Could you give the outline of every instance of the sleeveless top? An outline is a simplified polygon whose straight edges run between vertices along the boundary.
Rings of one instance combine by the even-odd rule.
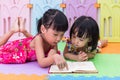
[[[80,50],[79,50],[69,41],[66,42],[68,48],[68,52],[78,55],[76,54],[80,54],[79,53]],[[91,52],[92,47],[89,46],[89,47],[84,48],[86,47],[82,48],[81,47],[81,51],[83,51],[87,53]]]
[[[0,47],[0,63],[24,63],[28,61],[33,61],[37,60],[36,57],[36,55],[35,50],[30,47],[30,42],[36,37],[29,37],[27,38],[26,38],[18,40],[12,41],[8,43],[7,43],[4,45]],[[45,53],[45,57],[47,57],[48,53],[49,52],[51,48]]]

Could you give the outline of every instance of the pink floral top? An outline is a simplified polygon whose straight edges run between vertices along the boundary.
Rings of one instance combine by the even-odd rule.
[[[30,42],[36,37],[28,37],[30,38],[26,38],[18,40],[17,40],[10,42],[9,42],[2,46],[0,46],[0,63],[7,63],[5,64],[12,63],[24,63],[29,61],[33,61],[37,60],[36,57],[36,55],[35,50],[30,47]],[[45,53],[45,57],[48,56],[48,52],[49,52],[51,48]],[[60,54],[59,50],[58,53],[59,54]]]
[[[36,60],[35,50],[31,49],[29,45],[31,41],[33,38],[31,37],[27,38],[26,38],[18,40],[13,41],[6,44],[0,47],[0,63],[25,63],[27,61],[32,61]]]

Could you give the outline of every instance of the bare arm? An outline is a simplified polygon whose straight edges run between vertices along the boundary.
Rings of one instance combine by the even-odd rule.
[[[47,57],[45,57],[43,46],[43,42],[39,35],[37,37],[36,35],[35,42],[35,49],[38,62],[41,67],[47,67],[51,65],[52,64],[56,64],[57,65],[59,69],[63,69],[65,66],[68,70],[68,68],[67,64],[64,58],[62,58],[64,57],[58,54],[57,53],[57,49],[56,51],[57,46],[56,48],[50,50]]]
[[[68,50],[67,44],[64,51],[64,57],[71,60],[80,61],[85,61],[89,59],[87,58],[91,57],[91,54],[88,55],[88,54],[82,51],[79,52],[79,54],[69,53]],[[88,57],[88,56],[89,56],[90,57]]]
[[[43,43],[41,42],[43,42],[41,37],[40,36],[36,36],[35,41],[35,47],[36,55],[38,63],[41,67],[47,67],[54,63],[54,60],[52,56],[50,57],[45,57],[43,46]]]

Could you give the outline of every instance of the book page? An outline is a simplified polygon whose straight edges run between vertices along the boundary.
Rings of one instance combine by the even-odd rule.
[[[73,72],[82,73],[97,73],[96,67],[94,66],[93,62],[89,61],[85,61],[83,62],[67,62],[68,66],[68,70],[69,69],[68,71],[65,67],[63,70],[59,70],[58,66],[56,65],[52,65],[50,68],[49,72],[52,73],[75,73]]]
[[[94,66],[93,62],[87,61],[83,62],[74,62],[73,65],[74,65],[76,70],[96,70],[95,66]]]
[[[87,72],[85,73],[90,72],[92,73],[93,71],[93,73],[97,72],[95,73],[99,72],[96,70],[95,64],[94,66],[93,62],[89,61],[84,61],[86,62],[74,62],[73,65],[75,66],[74,71],[75,72],[84,72],[82,73]]]

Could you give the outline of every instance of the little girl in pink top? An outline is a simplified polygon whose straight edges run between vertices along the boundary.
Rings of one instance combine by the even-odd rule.
[[[26,31],[21,27],[25,25],[21,19],[20,22],[16,22],[14,26],[15,26],[14,28],[9,31],[11,32],[9,32],[5,35],[2,38],[0,42],[0,63],[24,63],[28,61],[32,61],[37,60],[40,67],[47,67],[53,64],[59,65],[58,66],[59,69],[63,69],[65,66],[67,69],[67,65],[65,59],[60,55],[59,55],[57,47],[57,43],[60,41],[63,36],[65,32],[68,28],[68,22],[66,16],[60,11],[56,9],[49,9],[44,13],[42,18],[39,19],[37,28],[38,34],[36,36],[32,37],[32,35],[26,32]],[[23,34],[27,36],[27,38],[22,39],[13,41],[9,43],[6,43],[8,39],[12,36],[12,34],[19,31],[23,33]],[[18,24],[19,23],[21,24]],[[16,27],[17,26],[19,27]]]

